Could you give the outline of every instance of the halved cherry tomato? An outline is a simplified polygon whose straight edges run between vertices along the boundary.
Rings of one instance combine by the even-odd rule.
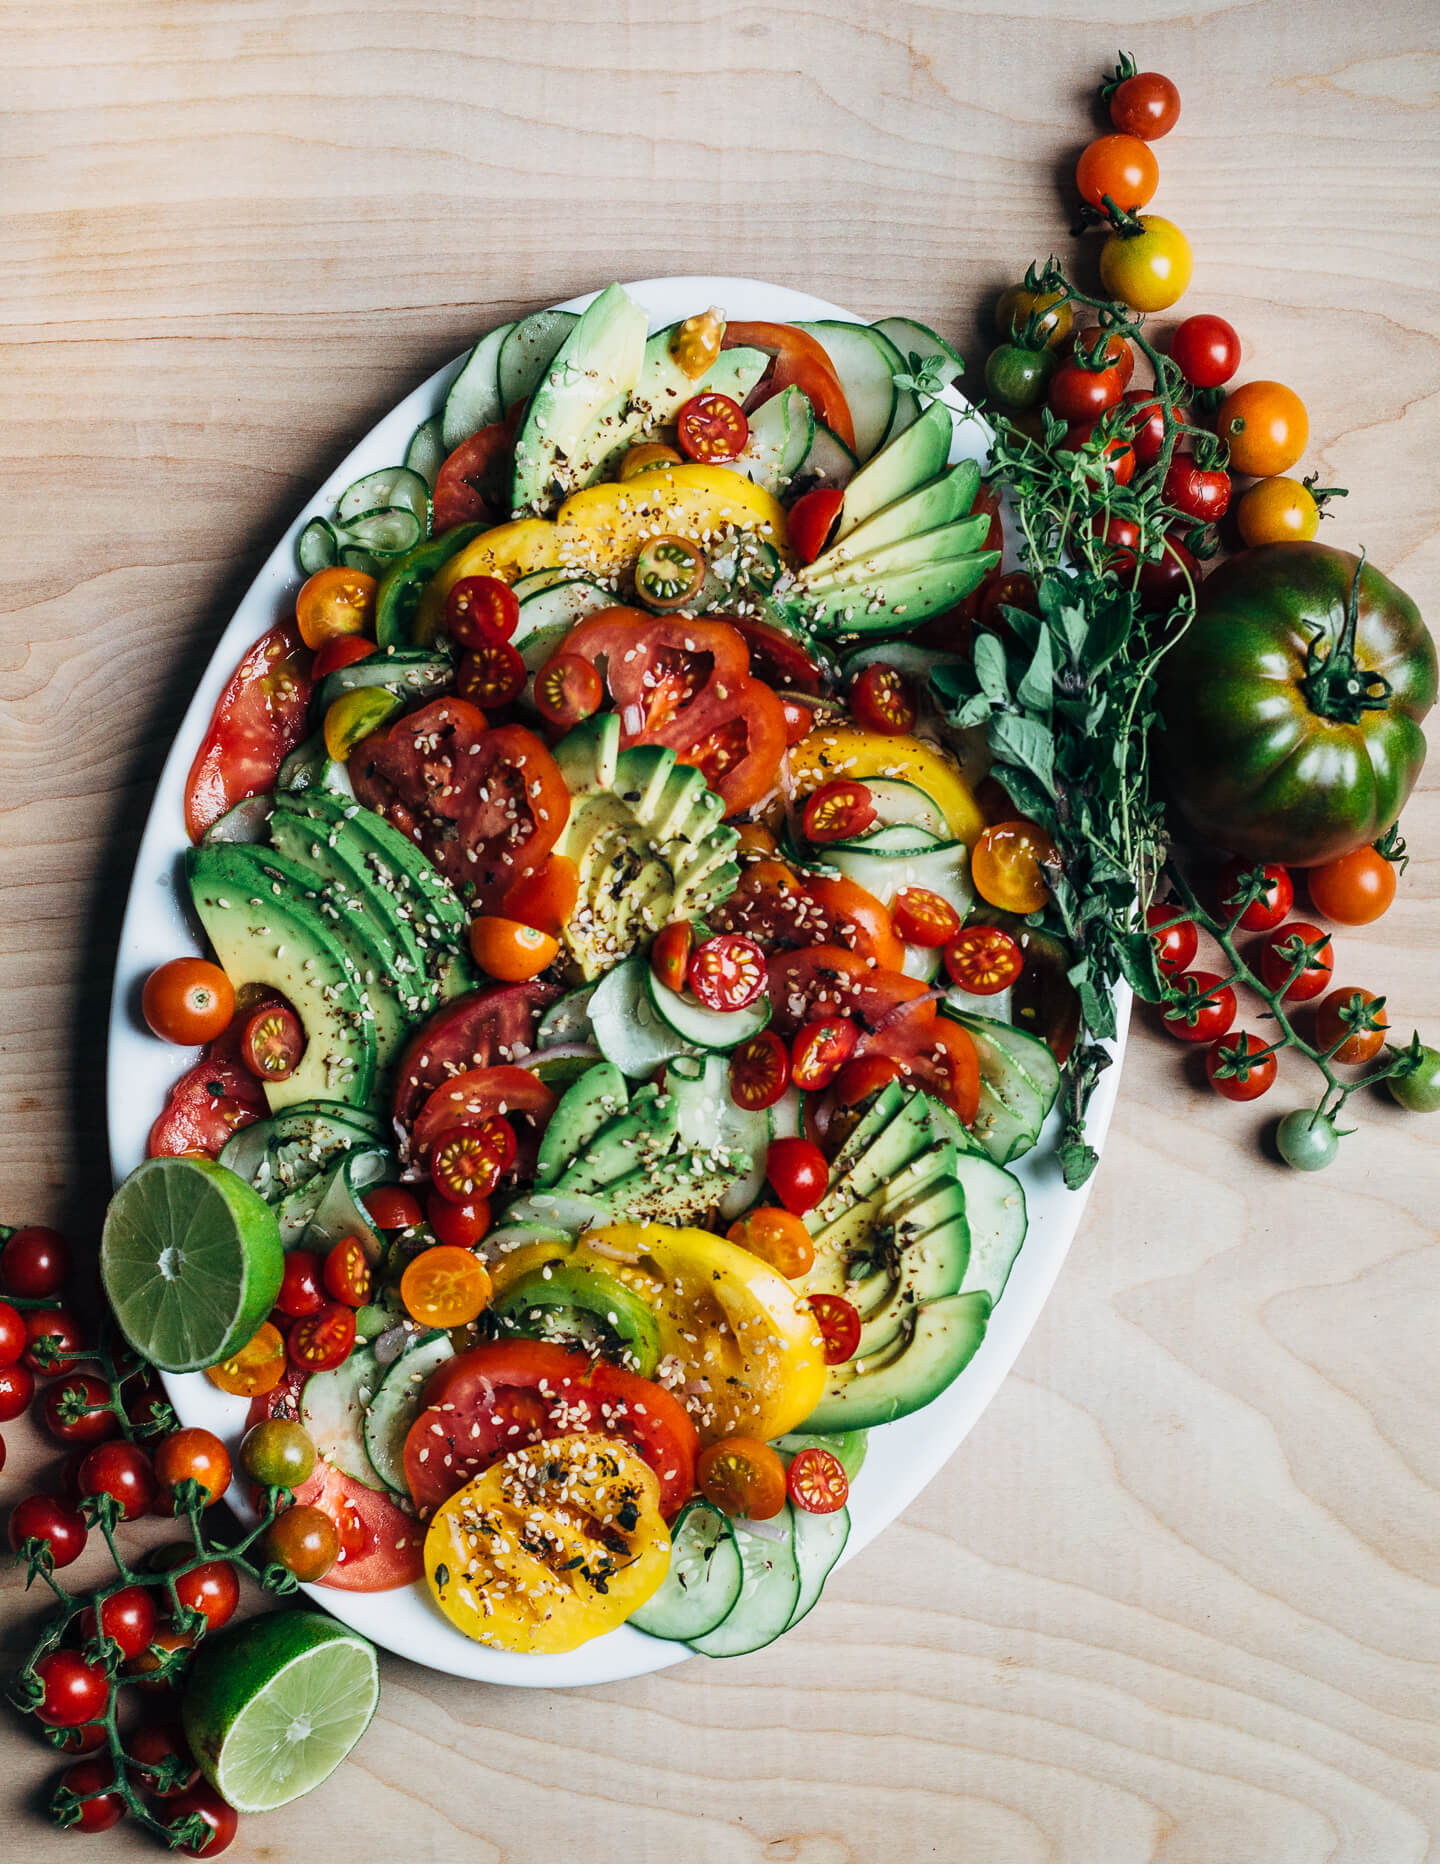
[[[1021,915],[1039,911],[1050,900],[1050,889],[1045,879],[1045,869],[1059,867],[1058,851],[1049,836],[1036,823],[1022,818],[986,827],[971,852],[971,877],[977,892],[990,904]]]
[[[147,976],[142,995],[142,1013],[151,1031],[163,1040],[185,1047],[212,1042],[226,1031],[234,1012],[236,993],[222,968],[198,957],[184,957],[168,961]]]
[[[1237,1032],[1220,1038],[1210,1046],[1205,1058],[1206,1075],[1212,1088],[1221,1097],[1234,1102],[1248,1102],[1262,1097],[1274,1083],[1277,1073],[1275,1054],[1266,1052],[1268,1046],[1259,1036],[1246,1032]]]
[[[286,1252],[280,1288],[274,1303],[275,1311],[294,1320],[318,1312],[325,1304],[322,1260],[316,1252],[301,1247]]]
[[[837,1104],[843,1108],[855,1106],[901,1076],[900,1064],[890,1057],[879,1054],[870,1054],[847,1062],[836,1078],[834,1092]]]
[[[1270,931],[1262,944],[1260,958],[1261,975],[1269,990],[1283,990],[1284,1001],[1305,1001],[1320,995],[1330,981],[1334,963],[1332,946],[1320,928],[1306,922],[1292,921]],[[1302,947],[1319,946],[1304,959],[1303,968],[1286,984],[1300,961]]]
[[[1018,609],[1029,615],[1039,615],[1038,597],[1034,580],[1028,573],[1016,571],[988,579],[980,604],[978,618],[981,625],[995,632],[1014,632],[1005,613],[1006,608]]]
[[[830,1017],[814,1020],[803,1025],[792,1042],[790,1065],[791,1078],[797,1088],[807,1092],[817,1091],[829,1085],[854,1052],[860,1033],[856,1023],[847,1019]]]
[[[578,897],[579,882],[577,864],[567,856],[551,853],[538,868],[515,883],[505,895],[502,904],[506,916],[558,939],[574,910]]]
[[[589,662],[576,655],[560,652],[545,662],[536,675],[534,687],[534,704],[541,716],[552,725],[567,730],[599,711],[604,699],[604,685],[596,668]]]
[[[678,993],[684,989],[693,945],[693,930],[689,922],[681,920],[668,923],[657,936],[652,946],[650,960],[652,970],[657,980],[671,990]]]
[[[428,1097],[413,1120],[411,1146],[414,1156],[424,1161],[440,1135],[458,1126],[479,1124],[492,1114],[499,1114],[517,1128],[516,1137],[522,1147],[538,1138],[556,1107],[556,1095],[532,1071],[508,1064],[469,1069],[444,1081]]]
[[[793,1214],[800,1216],[820,1202],[828,1186],[828,1165],[818,1147],[808,1140],[794,1137],[786,1137],[771,1141],[766,1158],[766,1176],[784,1207]]]
[[[876,821],[877,810],[869,787],[857,779],[839,778],[823,784],[806,800],[802,820],[803,833],[812,843],[823,844],[847,840],[861,834]]]
[[[462,659],[456,673],[456,693],[464,700],[484,710],[498,709],[512,703],[524,689],[527,673],[524,662],[518,650],[507,641],[495,640],[467,652]]]
[[[1345,1065],[1357,1065],[1374,1059],[1383,1048],[1388,1022],[1382,999],[1366,989],[1342,989],[1334,991],[1324,998],[1316,1011],[1316,1046],[1331,1054],[1331,1059]]]
[[[317,685],[334,672],[373,656],[378,650],[375,643],[361,635],[332,635],[316,652],[313,664],[313,679]]]
[[[774,1032],[766,1029],[739,1045],[732,1053],[729,1068],[729,1089],[731,1097],[737,1105],[751,1111],[763,1110],[779,1101],[788,1085],[790,1073],[789,1055],[783,1042]]]
[[[501,1116],[493,1115],[474,1123],[454,1127],[437,1138],[430,1155],[430,1170],[435,1189],[449,1202],[457,1205],[489,1197],[516,1155],[517,1143],[513,1129]]]
[[[430,1228],[439,1243],[471,1251],[488,1233],[492,1225],[492,1211],[488,1200],[476,1199],[460,1204],[451,1203],[432,1189],[427,1205],[426,1218]]]
[[[941,895],[929,889],[913,886],[902,889],[897,895],[891,910],[896,930],[905,942],[927,948],[937,948],[950,942],[960,930],[960,916],[954,907]]]
[[[1260,866],[1265,882],[1263,890],[1252,900],[1238,920],[1239,928],[1248,931],[1267,931],[1282,923],[1294,905],[1294,886],[1286,868],[1275,864],[1262,864],[1236,859],[1227,863],[1219,876],[1218,897],[1221,913],[1228,920],[1243,894],[1242,880]]]
[[[359,1238],[351,1234],[339,1240],[326,1255],[323,1272],[325,1287],[332,1299],[356,1310],[370,1300],[374,1284],[374,1276]]]
[[[743,453],[749,437],[749,425],[743,410],[731,397],[708,390],[693,397],[682,406],[677,417],[677,438],[681,451],[692,460],[705,463],[720,463],[736,459]]]
[[[495,642],[510,642],[519,625],[519,600],[512,588],[498,577],[473,576],[460,579],[449,589],[445,604],[445,632],[461,646],[479,651]]]
[[[647,471],[682,464],[682,456],[676,449],[659,442],[645,442],[629,448],[621,461],[619,477],[622,482],[634,478]]]
[[[334,1369],[348,1358],[356,1343],[355,1308],[334,1300],[315,1313],[297,1320],[285,1339],[286,1352],[292,1365],[303,1372],[315,1372]]]
[[[787,525],[790,544],[803,565],[812,563],[822,554],[840,512],[844,496],[842,488],[817,487],[802,495],[789,510]]]
[[[242,1059],[249,1070],[261,1081],[278,1082],[289,1079],[304,1054],[306,1043],[303,1027],[294,1011],[284,1004],[270,1003],[257,1010],[246,1022],[242,1038]]]
[[[737,825],[736,857],[756,859],[774,859],[778,853],[778,847],[774,835],[763,824],[751,822]]]
[[[801,1218],[782,1208],[761,1206],[736,1221],[727,1232],[727,1240],[750,1251],[787,1278],[799,1278],[813,1266],[815,1251],[809,1232]]]
[[[850,1485],[843,1466],[834,1453],[815,1445],[808,1445],[791,1460],[787,1478],[787,1488],[792,1504],[806,1513],[825,1514],[836,1512],[848,1502]]]
[[[478,966],[490,976],[505,982],[519,982],[537,976],[551,965],[559,954],[558,938],[527,923],[500,915],[481,915],[471,921],[468,932],[469,946]]]
[[[758,1439],[734,1435],[711,1444],[701,1452],[696,1465],[696,1484],[705,1499],[730,1517],[767,1520],[779,1514],[786,1501],[786,1469],[777,1452]]]
[[[221,1390],[236,1395],[251,1397],[269,1392],[281,1382],[286,1370],[286,1340],[271,1322],[265,1321],[245,1345],[228,1359],[205,1369],[206,1377]]]
[[[363,1194],[362,1202],[371,1222],[378,1231],[387,1232],[411,1228],[423,1221],[423,1210],[418,1200],[413,1194],[399,1186],[385,1184],[374,1187]]]
[[[741,346],[762,349],[774,356],[774,364],[749,399],[752,410],[792,386],[799,386],[822,422],[853,452],[856,448],[853,421],[843,387],[825,350],[812,336],[790,325],[757,321],[731,322],[727,325],[722,342],[722,348]]]
[[[1180,999],[1163,1010],[1162,1028],[1178,1040],[1188,1043],[1211,1043],[1228,1032],[1234,1022],[1237,1011],[1236,993],[1215,974],[1202,971],[1188,971],[1174,980]]]
[[[1017,941],[1001,928],[987,925],[973,925],[962,930],[947,946],[944,955],[946,970],[954,983],[974,995],[995,995],[1014,984],[1023,971],[1023,955]]]
[[[718,1012],[734,1012],[748,1007],[764,993],[767,979],[765,954],[753,940],[740,934],[722,933],[705,940],[693,953],[687,971],[689,989],[705,1007]]]
[[[185,792],[186,831],[194,841],[241,800],[273,789],[282,764],[308,731],[310,700],[314,685],[310,656],[294,624],[283,623],[268,631],[245,653],[218,701],[209,728],[189,772]]]
[[[844,1363],[852,1358],[859,1345],[861,1334],[861,1321],[858,1309],[843,1296],[823,1292],[808,1296],[807,1304],[821,1334],[825,1360],[829,1366]]]
[[[634,577],[636,595],[647,607],[662,612],[680,609],[692,601],[701,589],[706,573],[705,558],[696,546],[681,536],[666,534],[645,540],[636,559]]]
[[[1156,953],[1157,966],[1163,975],[1174,977],[1188,969],[1198,952],[1198,929],[1191,920],[1180,917],[1178,907],[1156,902],[1147,909],[1147,924]]]
[[[401,1297],[408,1313],[420,1324],[435,1327],[455,1327],[469,1324],[485,1309],[491,1297],[491,1279],[483,1263],[470,1250],[437,1244],[411,1259],[401,1278]]]
[[[881,663],[871,663],[858,674],[849,690],[849,707],[857,722],[866,729],[884,735],[903,735],[912,731],[918,715],[918,706],[913,685],[897,668]]]
[[[296,619],[301,638],[307,647],[316,649],[335,636],[363,634],[373,615],[377,585],[376,579],[360,571],[341,567],[332,567],[313,573],[301,588],[296,600]]]

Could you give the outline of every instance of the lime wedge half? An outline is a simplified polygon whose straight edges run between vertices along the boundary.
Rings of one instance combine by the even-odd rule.
[[[348,1754],[372,1720],[379,1696],[378,1663],[373,1645],[333,1620],[310,1611],[278,1611],[256,1618],[202,1642],[192,1666],[182,1708],[186,1737],[205,1776],[226,1801],[242,1813],[269,1811],[301,1796],[322,1783]]]
[[[251,1338],[273,1305],[283,1275],[283,1253],[276,1217],[264,1200],[233,1172],[205,1159],[162,1157],[147,1160],[120,1186],[108,1209],[101,1241],[101,1271],[105,1290],[123,1332],[134,1349],[161,1369],[177,1372],[197,1370],[227,1359]]]

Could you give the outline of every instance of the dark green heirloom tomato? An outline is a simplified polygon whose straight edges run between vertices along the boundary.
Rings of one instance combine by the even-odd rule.
[[[1049,381],[1055,367],[1055,358],[1049,349],[1030,349],[1014,343],[1006,343],[993,350],[986,363],[984,380],[987,391],[994,400],[1006,408],[1022,410],[1036,407],[1044,399]]]
[[[1240,856],[1302,868],[1330,861],[1379,838],[1396,819],[1422,768],[1426,749],[1420,723],[1437,698],[1436,648],[1414,603],[1383,575],[1354,556],[1319,543],[1281,543],[1238,554],[1203,582],[1196,618],[1160,667],[1161,754],[1173,797],[1192,826],[1208,840]]]

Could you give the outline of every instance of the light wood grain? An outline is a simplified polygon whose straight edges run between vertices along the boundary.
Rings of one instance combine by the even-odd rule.
[[[494,320],[617,277],[734,271],[817,290],[865,314],[908,309],[978,354],[982,305],[1031,258],[1071,248],[1058,181],[1092,128],[1088,89],[1119,43],[1175,76],[1186,98],[1155,205],[1188,229],[1198,266],[1187,308],[1219,308],[1246,336],[1246,372],[1290,380],[1310,403],[1313,468],[1352,493],[1326,534],[1369,552],[1433,614],[1440,613],[1440,17],[1430,3],[1070,6],[1055,0],[609,4],[278,5],[278,0],[68,0],[43,8],[0,4],[0,411],[8,570],[0,611],[0,1210],[93,1236],[104,1189],[99,1031],[126,878],[158,765],[208,648],[274,535],[316,481],[403,391]],[[242,1827],[235,1859],[702,1860],[704,1864],[1417,1864],[1440,1853],[1440,1405],[1435,1377],[1437,1128],[1374,1105],[1333,1172],[1301,1181],[1262,1152],[1266,1110],[1232,1110],[1195,1091],[1193,1065],[1141,1030],[1090,1213],[1047,1312],[1004,1391],[954,1461],[894,1529],[839,1576],[806,1626],[769,1653],[569,1695],[485,1690],[387,1660],[381,1716],[349,1766],[298,1808]],[[1433,775],[1405,821],[1415,856],[1391,915],[1343,941],[1342,979],[1386,990],[1396,1024],[1440,1030],[1440,814]],[[5,1855],[69,1859],[76,1845],[26,1812],[54,1764],[9,1721],[0,1725]],[[6,1501],[52,1461],[27,1426],[7,1426]],[[31,1610],[8,1577],[3,1646],[17,1653]],[[116,1831],[103,1855],[140,1857],[146,1841]]]

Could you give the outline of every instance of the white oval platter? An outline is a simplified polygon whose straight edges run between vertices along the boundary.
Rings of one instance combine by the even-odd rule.
[[[188,770],[225,682],[247,646],[292,609],[300,577],[295,564],[295,537],[312,516],[329,514],[340,492],[361,474],[400,462],[415,426],[439,411],[462,357],[425,381],[384,418],[323,483],[272,551],[217,644],[165,763],[140,845],[118,952],[108,1034],[108,1125],[112,1170],[117,1183],[143,1160],[149,1130],[171,1084],[195,1057],[152,1038],[139,1015],[140,986],[154,966],[201,945],[177,891],[184,840],[183,793]],[[1026,1187],[1030,1230],[980,1349],[954,1386],[920,1413],[872,1432],[868,1457],[851,1494],[852,1531],[843,1559],[855,1557],[898,1516],[948,1460],[992,1399],[1035,1325],[1078,1227],[1087,1196],[1066,1191],[1053,1159],[1054,1116],[1040,1147],[1015,1169]],[[623,1627],[565,1655],[528,1656],[491,1651],[465,1638],[434,1608],[423,1585],[374,1595],[307,1586],[314,1601],[381,1646],[441,1672],[512,1686],[567,1687],[609,1683],[685,1661],[688,1649]],[[858,321],[853,314],[815,296],[760,281],[699,276],[646,280],[625,288],[650,311],[652,330],[715,303],[735,319]],[[201,1374],[165,1376],[164,1384],[182,1423],[210,1428],[234,1445],[244,1425],[245,1401],[221,1393]],[[1122,989],[1120,1035],[1091,1105],[1089,1139],[1101,1147],[1116,1098],[1129,1006]],[[953,393],[956,428],[952,458],[985,457],[990,433],[982,418]],[[254,1519],[236,1483],[228,1498],[242,1518]],[[588,294],[558,308],[579,311],[589,302]]]

